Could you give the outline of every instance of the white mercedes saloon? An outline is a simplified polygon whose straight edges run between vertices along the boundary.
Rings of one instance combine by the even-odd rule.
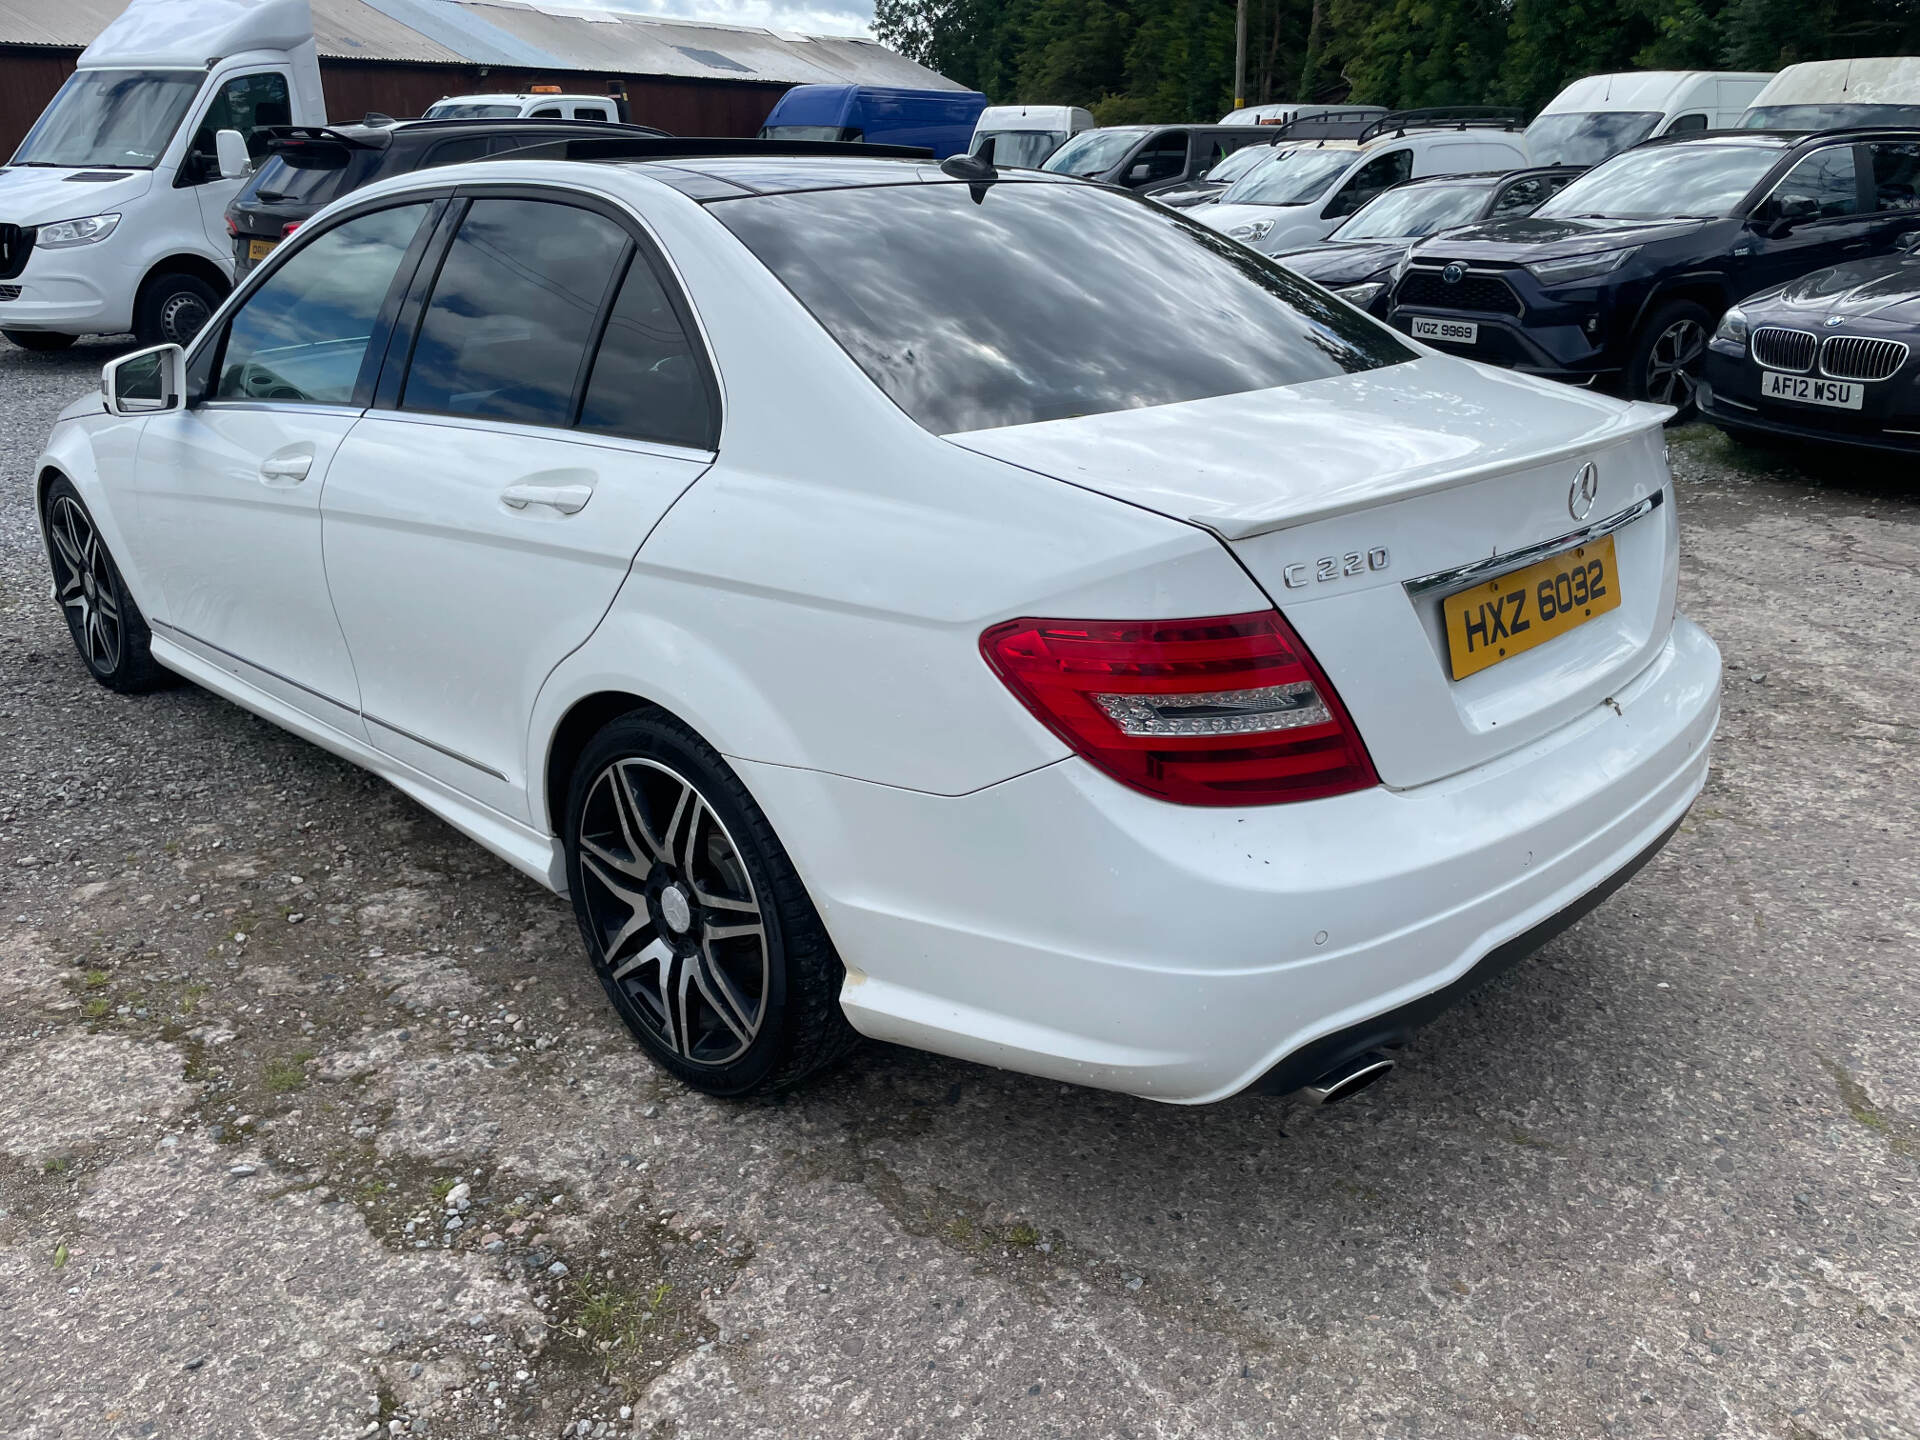
[[[1234,241],[1125,192],[1035,172],[995,173],[842,148],[642,142],[427,171],[356,191],[302,227],[224,303],[193,344],[125,355],[57,423],[35,473],[55,591],[84,664],[109,688],[136,692],[175,672],[372,771],[573,904],[591,961],[619,1013],[657,1063],[697,1089],[732,1096],[799,1081],[866,1035],[1074,1083],[1193,1103],[1254,1089],[1335,1099],[1369,1082],[1416,1026],[1602,900],[1664,843],[1704,784],[1718,713],[1718,651],[1675,607],[1678,533],[1659,407],[1627,404],[1425,350]]]

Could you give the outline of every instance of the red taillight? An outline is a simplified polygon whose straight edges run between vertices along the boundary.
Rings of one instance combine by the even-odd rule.
[[[283,238],[290,236],[298,230],[303,222],[299,221],[290,221],[283,224],[282,235]]]
[[[239,232],[236,223],[232,217],[228,216],[226,219],[226,226],[229,232],[230,236],[237,236]]]
[[[1239,615],[1165,621],[1127,622],[1022,618],[993,627],[981,635],[981,649],[988,663],[1031,712],[1085,759],[1128,787],[1180,804],[1230,806],[1313,799],[1371,787],[1379,783],[1363,743],[1326,677],[1280,614],[1272,610]]]

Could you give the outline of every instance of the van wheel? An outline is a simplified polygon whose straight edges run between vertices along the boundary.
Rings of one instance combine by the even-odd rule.
[[[169,674],[151,658],[151,633],[74,486],[62,476],[49,487],[43,519],[56,597],[62,609],[77,651],[96,681],[120,693],[140,693],[166,684]]]
[[[1670,423],[1680,423],[1693,417],[1700,369],[1715,319],[1710,311],[1696,302],[1679,300],[1658,307],[1635,338],[1626,373],[1628,397],[1674,406],[1677,412]]]
[[[167,272],[151,279],[143,290],[136,308],[135,333],[141,345],[177,344],[186,346],[207,322],[223,297],[211,285],[195,276],[181,272]]]
[[[40,352],[55,352],[67,349],[75,343],[77,336],[52,332],[12,330],[8,329],[0,332],[11,343],[25,350]]]
[[[597,974],[616,1010],[654,1061],[693,1088],[728,1099],[795,1084],[844,1054],[858,1038],[838,1005],[845,971],[788,857],[765,817],[727,763],[692,731],[659,711],[641,709],[613,720],[587,745],[571,780],[564,834],[569,884],[578,921]]]

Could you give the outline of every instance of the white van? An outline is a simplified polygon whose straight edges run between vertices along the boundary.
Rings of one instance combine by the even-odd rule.
[[[1419,130],[1408,125],[1373,137],[1277,147],[1270,158],[1233,182],[1214,203],[1189,210],[1191,218],[1269,255],[1318,243],[1369,200],[1402,182],[1427,176],[1508,171],[1530,165],[1522,137],[1517,131],[1465,124],[1443,129]]]
[[[995,140],[993,161],[996,166],[1034,169],[1071,137],[1096,126],[1090,111],[1079,107],[1034,105],[1030,106],[989,106],[980,113],[967,153],[978,154],[988,138]]]
[[[1920,126],[1920,58],[1897,57],[1818,61],[1792,65],[1780,71],[1754,99],[1739,124],[1742,128],[1808,130],[1877,125]]]
[[[224,211],[242,184],[241,175],[222,176],[215,135],[230,128],[249,140],[261,126],[326,123],[308,0],[134,0],[81,54],[77,68],[42,113],[0,176],[0,333],[26,349],[59,350],[82,334],[136,331],[144,344],[187,342],[231,287],[232,258]]]
[[[1535,165],[1595,165],[1654,135],[1733,127],[1773,76],[1765,72],[1714,72],[1650,71],[1589,76],[1571,83],[1544,108],[1525,132],[1529,152]]]
[[[558,86],[533,86],[527,92],[474,94],[446,97],[427,108],[422,119],[526,118],[558,118],[612,122],[618,119],[615,99],[607,95],[573,94],[563,93]]]

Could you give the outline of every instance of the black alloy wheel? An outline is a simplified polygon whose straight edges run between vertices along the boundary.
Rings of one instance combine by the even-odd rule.
[[[149,628],[132,598],[86,506],[70,482],[62,477],[49,486],[43,518],[56,598],[61,605],[76,650],[97,681],[121,693],[139,693],[164,682],[167,673],[151,658]]]
[[[565,829],[570,886],[580,927],[601,982],[625,1022],[654,1060],[688,1084],[715,1096],[732,1097],[796,1083],[842,1054],[856,1038],[837,1003],[844,970],[768,821],[725,761],[687,728],[660,712],[643,709],[613,720],[587,748],[575,770]]]

